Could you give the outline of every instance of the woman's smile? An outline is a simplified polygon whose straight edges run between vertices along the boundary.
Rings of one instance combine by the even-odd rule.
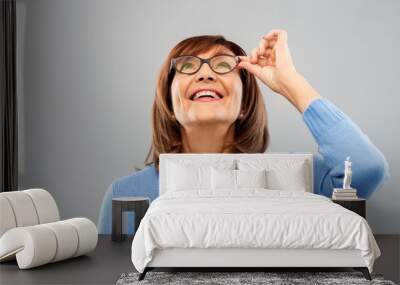
[[[196,102],[203,102],[201,103],[208,102],[206,103],[222,101],[223,100],[225,96],[219,89],[215,89],[201,88],[202,89],[197,89],[197,91],[195,91],[190,95],[186,97],[191,101]]]
[[[224,100],[222,99],[226,96],[224,96],[219,93],[213,91],[203,90],[205,91],[200,91],[196,93],[195,93],[189,98],[191,101],[198,102],[212,102]]]
[[[209,102],[222,101],[223,99],[224,98],[220,98],[206,97],[199,97],[201,98],[194,99],[191,101],[198,102]]]

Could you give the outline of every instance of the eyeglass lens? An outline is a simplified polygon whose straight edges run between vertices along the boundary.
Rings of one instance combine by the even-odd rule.
[[[229,72],[234,69],[236,65],[236,61],[234,57],[221,55],[222,56],[216,56],[210,59],[210,64],[211,68],[214,72],[219,73],[225,73]],[[177,58],[176,63],[176,67],[178,71],[182,73],[191,74],[196,72],[200,69],[201,61],[199,58],[192,56],[185,56]]]

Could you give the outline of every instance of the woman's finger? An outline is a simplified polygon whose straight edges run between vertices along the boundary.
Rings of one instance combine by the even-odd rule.
[[[277,37],[276,43],[281,45],[283,47],[287,42],[287,35],[286,31],[283,31],[278,34],[278,39]]]
[[[261,39],[259,43],[259,54],[261,55],[265,55],[268,43],[265,39]]]
[[[287,33],[284,31],[279,34],[276,44],[276,63],[278,66],[283,65],[293,65],[292,60],[290,52],[288,47],[287,40]]]
[[[263,36],[264,39],[269,40],[275,38],[273,37],[278,37],[282,32],[286,32],[285,30],[281,29],[272,29],[271,31],[266,34],[268,35]]]
[[[271,40],[267,40],[263,39],[267,42],[267,48],[272,48],[273,46],[273,41]]]
[[[251,53],[251,63],[255,63],[257,62],[258,52],[258,48],[254,48]]]
[[[268,57],[272,56],[273,52],[274,51],[270,48],[268,48],[265,52],[265,56]]]
[[[273,39],[269,41],[269,48],[273,49],[276,45],[277,39]]]
[[[250,56],[248,55],[246,56],[237,56],[237,57],[239,60],[237,66],[237,68],[243,68],[243,63],[246,62],[251,62]]]
[[[258,53],[259,55],[263,55],[265,50],[265,48],[263,44],[262,43],[261,41],[258,46]]]
[[[250,59],[248,55],[246,56],[237,56],[240,60],[241,61],[250,61]]]
[[[272,58],[274,52],[273,51],[271,48],[267,48],[265,51],[264,55],[262,55],[258,56],[258,61],[259,63],[262,58],[264,63],[269,61],[264,61],[266,60],[270,60],[270,58]],[[239,66],[241,62],[249,62],[253,64],[254,63],[252,59],[252,55],[250,54],[246,56],[237,56],[237,57],[239,60]]]
[[[269,38],[267,39],[263,38],[263,40],[267,42],[267,47],[270,48],[271,46],[271,49],[274,45],[276,41],[276,37],[271,37],[273,38]]]
[[[287,38],[287,34],[285,30],[280,30],[274,29],[276,30],[272,30],[266,37],[268,39],[269,43],[269,47],[270,47],[274,50],[276,50],[279,42],[279,44],[282,48],[282,42],[285,42]]]
[[[239,67],[239,68],[243,68],[250,72],[251,73],[256,76],[260,76],[261,72],[261,68],[260,66],[256,64],[252,64],[251,61],[246,61],[244,60],[240,62]]]
[[[267,64],[271,66],[276,66],[275,62],[275,58],[273,55],[267,58]]]

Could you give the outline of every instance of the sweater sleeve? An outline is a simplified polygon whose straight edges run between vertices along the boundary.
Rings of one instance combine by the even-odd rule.
[[[361,198],[369,198],[371,194],[381,188],[384,183],[390,178],[388,163],[384,156],[379,150],[353,121],[343,112],[336,106],[326,98],[318,98],[311,103],[303,113],[303,119],[318,145],[318,153],[314,155],[313,163],[314,177],[314,193],[326,196],[331,198],[333,188],[342,188],[344,173],[344,161],[348,155],[352,162],[352,176],[351,187],[357,188],[357,195]]]
[[[99,214],[97,226],[99,234],[108,234],[108,235],[112,233],[112,199],[115,197],[128,196],[132,196],[132,194],[128,193],[124,195],[119,193],[115,194],[115,183],[113,182],[108,188],[104,195]],[[122,217],[123,227],[123,233],[131,235],[134,233],[134,222],[135,216],[134,212],[130,211],[125,213],[125,216]]]
[[[110,185],[104,195],[99,214],[97,226],[99,235],[100,234],[111,234],[112,212],[112,199],[113,195],[112,190],[112,185]]]
[[[158,173],[153,164],[139,171],[136,171],[131,174],[117,179],[113,181],[105,193],[103,199],[101,206],[97,225],[99,234],[112,234],[112,199],[118,197],[138,197],[140,196],[149,198],[151,202],[158,197]],[[122,217],[123,227],[123,233],[130,235],[134,234],[136,230],[135,225],[135,215],[134,211],[126,211]]]

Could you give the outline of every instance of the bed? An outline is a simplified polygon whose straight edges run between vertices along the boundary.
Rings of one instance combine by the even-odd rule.
[[[133,264],[140,274],[139,280],[143,279],[147,271],[157,268],[205,267],[210,268],[228,267],[243,271],[247,268],[296,267],[350,267],[362,271],[366,279],[371,280],[370,274],[375,260],[381,253],[366,220],[357,214],[333,202],[329,198],[313,193],[313,153],[264,153],[260,154],[160,154],[159,197],[153,201],[141,222],[133,238],[131,255]]]

